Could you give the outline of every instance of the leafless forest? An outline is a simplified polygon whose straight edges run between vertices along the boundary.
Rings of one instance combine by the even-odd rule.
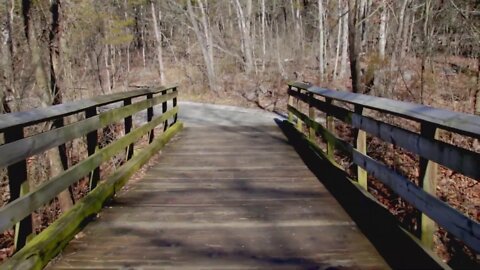
[[[480,1],[475,0],[156,0],[2,0],[0,6],[0,113],[19,111],[120,91],[136,86],[178,84],[182,100],[196,100],[256,107],[281,113],[286,109],[286,82],[295,80],[308,82],[325,87],[385,97],[480,115]],[[480,220],[480,188],[477,181],[463,177],[445,169],[440,169],[442,176],[437,188],[437,195],[471,217]],[[479,263],[480,257],[440,229],[437,234],[435,251],[444,260],[455,267],[464,262]],[[371,139],[369,143],[379,152],[368,153],[373,156],[388,153],[378,158],[412,178],[418,173],[414,168],[419,158]],[[370,191],[393,212],[407,229],[416,232],[415,212],[407,203],[392,194],[380,184],[373,184]],[[32,187],[61,170],[61,158],[58,151],[53,150],[28,162]],[[58,202],[38,214],[36,226],[37,232],[82,195],[82,186],[59,195]],[[480,142],[466,141],[446,133],[440,138],[480,153]],[[12,254],[12,232],[6,232],[0,238],[0,259]],[[77,155],[86,153],[84,142],[79,142],[68,153],[69,162],[74,164]],[[1,170],[2,203],[9,201],[5,173]],[[339,134],[346,137],[351,136],[338,124]],[[39,129],[55,128],[56,123],[52,123]],[[409,123],[395,123],[413,129]]]

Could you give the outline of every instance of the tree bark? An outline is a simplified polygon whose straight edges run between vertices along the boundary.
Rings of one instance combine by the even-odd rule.
[[[361,32],[360,25],[358,21],[359,15],[359,0],[349,0],[349,36],[348,41],[349,45],[350,67],[351,72],[352,88],[353,93],[363,93],[360,77],[360,63],[359,54],[361,43],[360,36],[361,38]]]
[[[192,25],[193,29],[198,41],[202,51],[203,56],[207,71],[207,77],[209,84],[210,89],[215,92],[218,92],[217,86],[215,70],[214,66],[213,43],[208,23],[208,19],[204,7],[203,0],[197,0],[201,14],[201,21],[203,33],[200,30],[195,13],[192,6],[192,0],[187,0],[187,7],[188,17]]]
[[[50,9],[52,20],[49,38],[50,39],[49,48],[50,70],[50,89],[52,97],[52,105],[62,104],[63,98],[60,86],[61,76],[61,45],[62,23],[62,11],[61,7],[62,3],[61,0],[52,0]],[[53,148],[47,152],[49,159],[51,169],[50,173],[52,178],[53,177],[60,174],[64,170],[68,168],[68,158],[66,152],[66,145],[62,145],[57,148]],[[73,200],[70,192],[68,189],[61,192],[57,197],[62,211],[65,212],[73,206]],[[52,124],[52,127],[59,128],[64,126],[64,120],[63,118],[55,120]]]
[[[384,60],[385,59],[385,55],[386,43],[387,42],[386,38],[387,34],[386,30],[387,18],[387,5],[386,0],[382,0],[382,8],[380,21],[379,34],[379,55],[380,59]]]
[[[160,83],[161,85],[165,85],[165,81],[164,66],[163,61],[162,42],[162,38],[161,33],[158,27],[157,18],[156,16],[155,5],[153,1],[151,3],[151,9],[153,24],[154,31],[156,42],[157,54],[157,58],[159,67]],[[159,19],[161,19],[160,16],[160,10],[159,13]]]
[[[324,18],[324,13],[323,0],[318,0],[318,16],[319,38],[319,66],[320,80],[322,81],[324,80],[325,72],[325,61],[324,57],[325,53],[325,39]]]
[[[342,25],[342,49],[340,65],[340,72],[339,77],[342,78],[344,77],[347,70],[348,49],[349,45],[349,18],[350,14],[347,2],[345,2],[349,0],[338,0],[343,2],[343,9],[342,14],[343,14],[341,23]]]

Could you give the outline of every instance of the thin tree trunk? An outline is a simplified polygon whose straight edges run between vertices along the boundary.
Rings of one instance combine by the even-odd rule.
[[[162,46],[162,37],[159,29],[158,26],[154,2],[152,0],[151,5],[151,9],[153,24],[154,31],[156,40],[157,54],[157,58],[159,66],[160,82],[161,85],[164,85],[165,83],[164,67],[163,63]],[[161,14],[159,10],[159,12],[159,19],[162,19],[160,18]]]
[[[203,56],[207,71],[207,78],[209,82],[209,86],[212,91],[217,92],[216,76],[214,67],[213,48],[213,41],[211,37],[209,32],[209,28],[204,7],[202,0],[197,1],[200,9],[201,9],[201,20],[203,33],[201,33],[192,5],[192,0],[187,0],[187,7],[188,17],[192,25],[193,29],[198,41],[202,51]]]
[[[265,0],[261,0],[261,22],[262,48],[262,72],[265,71],[266,53],[266,38],[265,33],[266,15]]]
[[[320,78],[322,82],[324,80],[325,70],[325,58],[324,60],[325,43],[324,39],[325,39],[324,19],[324,15],[323,0],[318,0],[318,15],[319,25],[318,23],[319,31],[319,68]]]
[[[349,8],[350,12],[349,21],[349,39],[348,37],[349,45],[350,65],[352,84],[352,91],[355,93],[363,93],[360,78],[360,66],[359,51],[361,44],[361,30],[359,26],[358,20],[359,16],[359,0],[349,0]]]
[[[341,0],[338,0],[338,5],[337,7],[338,11],[338,15],[337,26],[338,24],[337,31],[336,48],[335,55],[334,68],[333,75],[333,79],[336,80],[338,76],[338,66],[340,54],[341,41],[342,31],[342,9]]]
[[[386,41],[387,32],[386,34],[387,14],[387,5],[386,0],[382,0],[382,9],[380,21],[379,34],[379,55],[380,59],[384,60],[385,58],[385,53],[386,45],[387,39]]]
[[[60,85],[61,81],[61,47],[62,21],[62,2],[59,0],[52,0],[50,9],[52,17],[52,21],[51,25],[50,34],[49,54],[50,58],[50,89],[53,99],[52,105],[57,105],[63,103],[63,96]],[[66,147],[64,144],[52,149],[47,152],[49,159],[51,171],[50,170],[51,177],[58,175],[68,168],[68,158],[66,152]],[[57,195],[61,210],[65,212],[73,206],[73,198],[68,188]],[[52,123],[52,127],[59,128],[64,126],[64,121],[62,117],[61,119],[56,120]]]
[[[344,77],[347,70],[348,47],[349,45],[348,41],[349,35],[349,18],[350,14],[348,6],[346,1],[349,1],[347,0],[338,0],[343,2],[343,10],[342,15],[343,13],[342,22],[342,49],[340,65],[340,72],[339,77],[342,78]]]

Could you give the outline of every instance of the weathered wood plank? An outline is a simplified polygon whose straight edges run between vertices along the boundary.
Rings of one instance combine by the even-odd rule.
[[[101,210],[104,203],[121,189],[133,174],[140,168],[172,138],[184,126],[180,123],[171,127],[157,139],[120,168],[110,177],[105,181],[99,184],[96,188],[80,201],[70,210],[64,214],[11,258],[1,265],[3,269],[41,269],[53,258],[54,258],[85,224],[88,219]]]
[[[184,148],[182,139],[195,140],[197,129],[187,128],[175,141],[164,149],[162,155],[148,172],[144,179],[131,183],[100,216],[98,222],[92,223],[83,231],[83,237],[73,241],[52,268],[79,267],[147,268],[151,266],[159,268],[176,267],[182,269],[238,269],[251,268],[272,269],[293,268],[310,269],[334,267],[355,268],[389,268],[373,247],[365,238],[342,208],[312,174],[304,164],[298,165],[293,169],[287,166],[279,166],[281,155],[266,158],[269,152],[275,152],[277,145],[285,152],[283,140],[270,140],[269,150],[247,164],[246,154],[220,150],[203,162],[201,152],[194,152],[192,158],[187,151],[194,145]],[[216,148],[225,147],[241,152],[246,149],[258,149],[249,139],[253,132],[240,134],[239,130],[221,131],[212,128],[211,133],[217,140]],[[203,145],[205,141],[209,141],[203,129],[197,143]],[[271,169],[247,169],[258,165],[258,159],[263,159],[261,165]],[[291,154],[285,155],[290,162],[296,154],[290,146]],[[269,138],[270,134],[260,130],[257,135]],[[233,149],[231,140],[232,136],[237,138]],[[210,167],[201,167],[208,162]]]
[[[469,150],[423,136],[417,133],[398,127],[376,120],[370,117],[360,115],[340,107],[334,106],[330,106],[326,103],[315,99],[314,105],[317,109],[328,112],[338,119],[381,139],[386,142],[399,146],[420,156],[438,163],[474,179],[480,180],[480,154]],[[307,96],[299,97],[306,100]]]
[[[14,163],[33,155],[41,153],[49,149],[67,142],[113,123],[140,111],[160,103],[166,100],[171,99],[177,95],[176,92],[163,96],[158,96],[152,99],[142,101],[123,107],[114,109],[86,119],[73,124],[45,132],[10,143],[6,144],[0,146],[0,153],[9,153],[9,155],[0,155],[0,167],[6,166]]]
[[[129,145],[132,141],[136,141],[155,127],[174,115],[178,111],[178,107],[171,109],[166,113],[156,118],[150,122],[134,130],[129,134],[121,138],[90,156],[80,163],[70,168],[62,174],[41,185],[34,191],[8,204],[0,209],[0,216],[3,216],[0,220],[0,231],[7,229],[22,219],[41,206],[47,203],[52,199],[60,192],[89,173],[96,168],[102,163],[106,161]]]
[[[347,143],[337,138],[331,134],[327,134],[326,137],[337,145],[341,149],[352,157],[354,163],[364,169],[374,177],[390,187],[397,194],[406,200],[419,210],[428,216],[436,222],[478,252],[480,249],[480,224],[466,216],[442,201],[426,192],[407,179],[395,173],[383,164],[360,152]],[[293,108],[288,108],[291,112],[302,118],[308,119],[308,116],[304,115]],[[324,128],[319,124],[310,120],[306,120],[319,129]],[[330,160],[333,164],[337,165],[334,161]]]
[[[133,98],[143,96],[152,93],[158,93],[169,89],[176,88],[173,86],[169,86],[167,87],[153,87],[126,92],[116,93],[109,95],[100,96],[89,99],[61,104],[43,108],[22,112],[18,112],[0,115],[0,132],[4,132],[5,129],[13,127],[22,127],[51,120],[56,118],[63,117],[84,111],[89,108],[94,107],[101,106],[121,101],[126,98]]]
[[[480,138],[480,117],[463,113],[455,112],[412,103],[404,102],[383,98],[343,91],[335,91],[319,87],[301,83],[289,83],[289,85],[296,88],[303,89],[320,96],[326,97],[356,105],[360,105],[364,107],[398,116],[416,121],[421,121],[433,124],[440,128],[476,138]]]

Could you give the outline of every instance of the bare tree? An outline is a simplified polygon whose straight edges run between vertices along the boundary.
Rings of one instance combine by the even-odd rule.
[[[165,83],[165,77],[163,60],[162,47],[162,35],[158,27],[157,17],[156,14],[154,1],[151,1],[151,12],[153,23],[153,27],[156,41],[157,55],[158,65],[160,77],[160,82],[163,86]],[[161,19],[161,13],[159,10],[159,19]]]

